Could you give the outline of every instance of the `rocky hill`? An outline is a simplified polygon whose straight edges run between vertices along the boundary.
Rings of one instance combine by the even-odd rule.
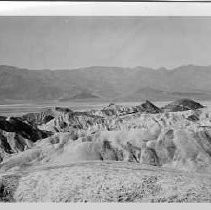
[[[20,140],[16,137],[21,135],[21,140],[26,139],[33,143],[26,152],[21,153],[10,158],[4,157],[1,168],[14,166],[13,159],[20,168],[21,166],[19,159],[25,164],[25,159],[30,162],[33,158],[41,156],[43,162],[47,158],[48,162],[60,161],[62,164],[66,161],[91,160],[107,160],[139,162],[157,166],[169,165],[172,167],[183,167],[187,170],[210,170],[206,166],[211,161],[209,156],[211,152],[209,140],[211,133],[209,119],[211,113],[200,110],[204,107],[196,102],[186,99],[171,102],[168,106],[175,105],[186,108],[176,111],[174,107],[173,111],[168,109],[163,110],[157,107],[148,101],[138,106],[129,107],[112,104],[99,110],[93,110],[85,112],[75,112],[68,108],[56,108],[45,112],[30,114],[17,118],[13,117],[9,118],[1,117],[0,126],[2,133],[2,148],[6,147],[4,153],[12,153],[9,146],[12,141],[15,146]],[[5,132],[15,134],[8,140],[5,136]],[[60,153],[61,148],[65,152]],[[203,156],[203,162],[199,161]]]
[[[67,202],[76,201],[91,202],[95,201],[142,202],[211,202],[210,174],[211,170],[211,113],[201,104],[189,99],[181,99],[173,102],[163,108],[157,107],[149,101],[139,105],[127,107],[122,105],[110,104],[101,109],[88,110],[81,112],[62,107],[58,107],[38,113],[31,113],[18,117],[0,118],[1,139],[0,150],[1,157],[0,170],[1,175],[0,190],[0,200],[5,201],[57,201]]]

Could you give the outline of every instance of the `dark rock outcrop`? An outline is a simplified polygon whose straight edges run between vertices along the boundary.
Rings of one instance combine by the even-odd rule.
[[[21,119],[22,118],[15,117],[11,117],[7,118],[2,116],[0,116],[0,129],[7,132],[14,132],[20,135],[24,138],[28,139],[34,142],[38,140],[39,139],[47,138],[49,136],[48,133],[49,132],[42,131],[37,128],[32,126],[33,125],[28,124]]]
[[[197,116],[193,114],[189,116],[185,119],[195,122],[200,120],[199,119],[198,116]]]
[[[161,111],[161,109],[156,106],[152,103],[150,101],[146,100],[146,102],[138,106],[135,107],[139,110],[137,111],[153,114],[162,112]]]
[[[2,116],[0,116],[0,161],[2,161],[6,155],[24,151],[24,150],[32,147],[33,143],[37,141],[38,140],[46,138],[52,134],[49,132],[39,130],[38,128],[26,122],[21,118],[17,117],[9,117],[9,118]]]
[[[12,154],[12,149],[10,145],[7,141],[7,138],[4,136],[3,131],[0,130],[0,147],[2,151],[10,154],[11,152]]]
[[[73,112],[70,108],[66,107],[55,107],[55,111],[60,112],[69,113],[73,113]]]
[[[178,100],[177,100],[163,107],[162,109],[166,111],[172,112],[183,111],[192,110],[196,110],[202,108],[204,108],[204,106],[199,103],[194,101],[190,99],[180,99]]]

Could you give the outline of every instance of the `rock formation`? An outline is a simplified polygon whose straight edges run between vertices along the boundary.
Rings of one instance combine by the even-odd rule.
[[[21,118],[25,121],[26,121],[31,124],[34,125],[40,125],[45,124],[54,118],[54,113],[52,109],[47,109],[41,112],[35,113],[30,113],[24,114]]]
[[[9,117],[9,118],[2,116],[0,116],[0,157],[1,161],[10,154],[21,152],[32,147],[33,143],[41,139],[46,138],[51,135],[51,133],[46,131],[39,130],[36,126],[32,126],[32,125],[26,122],[24,122],[22,118],[16,117]]]
[[[170,111],[164,112],[148,101],[140,106],[130,107],[116,105],[112,104],[99,110],[95,110],[84,112],[74,111],[68,108],[63,108],[57,107],[48,114],[33,115],[38,117],[24,118],[16,118],[12,117],[8,119],[4,117],[0,117],[1,139],[1,146],[2,154],[9,154],[19,153],[8,158],[4,155],[2,155],[2,161],[1,170],[6,170],[15,166],[19,167],[39,162],[48,163],[66,164],[77,161],[96,160],[103,161],[107,160],[114,161],[134,162],[144,164],[162,167],[168,167],[180,169],[188,171],[209,171],[211,160],[211,117],[209,111],[205,109],[197,110],[203,106],[193,101],[187,99],[174,102],[172,106],[167,105]],[[42,120],[47,116],[52,116],[52,119],[46,123]],[[181,111],[174,111],[178,108],[183,107]],[[31,125],[38,123],[38,128]],[[28,123],[30,118],[32,123]],[[28,151],[24,151],[26,146]],[[49,137],[52,132],[54,134]]]
[[[147,101],[139,106],[134,107],[138,109],[138,111],[139,111],[152,114],[159,113],[161,112],[161,109],[157,107],[152,103],[150,101],[146,100]]]
[[[203,108],[205,107],[201,105],[201,104],[189,99],[181,99],[177,100],[163,107],[162,109],[166,111],[175,112],[181,111],[194,110]]]

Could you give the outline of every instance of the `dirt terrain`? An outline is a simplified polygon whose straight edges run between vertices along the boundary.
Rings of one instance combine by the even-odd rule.
[[[15,174],[6,175],[2,177],[2,186],[5,186],[4,191],[1,191],[1,201],[20,202],[211,202],[211,175],[186,173],[180,171],[163,168],[159,168],[147,165],[141,165],[136,163],[114,162],[105,162],[93,161],[91,162],[82,162],[74,163],[62,166],[45,166],[28,170],[16,172]]]

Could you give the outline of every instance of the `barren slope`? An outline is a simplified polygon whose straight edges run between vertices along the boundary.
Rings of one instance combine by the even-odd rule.
[[[211,114],[208,109],[193,101],[185,99],[170,104],[162,109],[155,106],[148,101],[138,106],[129,107],[112,104],[99,110],[92,110],[84,112],[75,112],[68,108],[62,108],[58,107],[53,110],[36,114],[25,115],[21,118],[28,126],[32,126],[40,132],[50,131],[50,136],[32,142],[30,148],[4,156],[0,165],[1,181],[0,196],[3,201],[35,201],[44,202],[48,201],[61,202],[81,201],[88,202],[114,201],[125,202],[211,202]],[[11,122],[4,119],[4,123]],[[9,141],[16,142],[15,138]]]
[[[211,202],[211,176],[188,173],[150,166],[132,163],[116,162],[95,162],[80,162],[71,164],[64,166],[52,166],[34,169],[30,171],[22,171],[13,175],[8,175],[3,177],[3,186],[4,192],[1,199],[5,201],[26,202]]]

